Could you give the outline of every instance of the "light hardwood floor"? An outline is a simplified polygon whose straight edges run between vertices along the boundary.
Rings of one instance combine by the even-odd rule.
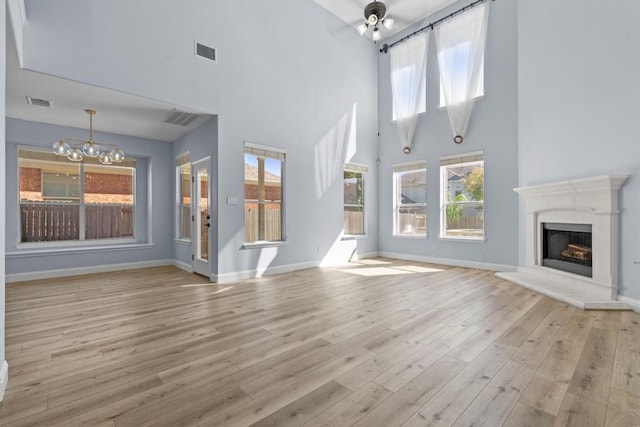
[[[343,268],[313,269],[230,284],[211,284],[204,278],[169,267],[11,284],[6,289],[6,339],[10,376],[5,400],[0,406],[0,424],[6,426],[60,425],[139,426],[149,425],[300,426],[478,426],[640,426],[640,315],[632,312],[581,311],[498,279],[491,272],[381,259],[359,261]]]

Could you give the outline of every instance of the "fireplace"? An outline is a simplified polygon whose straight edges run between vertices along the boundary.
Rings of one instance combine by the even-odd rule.
[[[519,266],[516,272],[497,273],[499,277],[584,309],[629,309],[627,305],[617,300],[618,294],[618,268],[619,216],[618,197],[619,189],[629,176],[623,175],[607,175],[525,187],[515,189],[524,199],[524,209],[523,226],[520,243],[522,249]]]
[[[592,262],[593,258],[592,239],[592,224],[580,224],[548,223],[546,222],[542,224],[542,265],[551,268],[591,278],[593,274]]]

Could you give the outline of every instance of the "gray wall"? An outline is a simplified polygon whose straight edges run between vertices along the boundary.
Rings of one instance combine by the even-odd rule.
[[[275,2],[204,0],[188,2],[145,0],[134,2],[88,2],[76,0],[60,0],[55,5],[44,2],[30,3],[29,14],[30,24],[25,30],[25,66],[30,69],[185,106],[190,109],[218,115],[218,274],[252,270],[266,266],[283,266],[319,262],[344,245],[339,239],[342,228],[342,167],[346,151],[353,155],[347,160],[368,164],[371,183],[377,180],[375,161],[377,156],[377,54],[373,43],[312,1],[282,0]],[[243,198],[243,141],[287,149],[286,186],[287,244],[278,248],[242,250],[244,235],[243,205],[226,205],[227,196]],[[367,190],[368,237],[349,242],[360,254],[377,250],[377,200],[375,185],[368,185]],[[194,39],[218,48],[218,60],[215,64],[193,56]]]
[[[4,363],[5,359],[5,255],[4,257],[5,250],[3,245],[0,245],[0,366]],[[3,118],[5,114],[5,93],[6,71],[6,31],[0,31],[0,112]],[[4,175],[0,173],[0,224],[4,224],[5,218],[5,210],[1,201],[5,199],[5,179]],[[5,165],[5,125],[4,121],[0,120],[0,165]],[[2,7],[0,11],[0,22],[6,23],[6,8]],[[5,240],[5,228],[0,226],[0,239]]]
[[[611,7],[595,0],[536,1],[520,0],[518,17],[519,99],[519,182],[523,186],[608,174],[629,174],[630,178],[624,185],[620,193],[621,213],[620,276],[621,294],[636,299],[640,298],[640,263],[640,240],[640,128],[640,27],[636,24],[640,12],[640,2],[633,0],[619,0]],[[520,258],[523,263],[524,247],[520,246]]]
[[[171,192],[166,190],[173,184],[174,175],[170,173],[171,157],[171,147],[169,143],[131,137],[95,132],[95,140],[118,144],[125,152],[137,158],[136,185],[136,238],[138,243],[148,243],[153,245],[145,248],[131,248],[96,252],[86,248],[59,253],[43,253],[35,254],[32,249],[16,246],[20,240],[20,225],[17,182],[18,178],[17,153],[18,144],[39,147],[50,147],[53,135],[80,139],[86,137],[86,129],[79,129],[13,119],[6,119],[6,167],[5,171],[6,187],[5,209],[6,215],[6,234],[4,249],[7,254],[6,273],[11,274],[123,263],[172,259],[171,243],[173,236],[166,232],[171,229],[171,212],[168,208],[171,202]],[[151,222],[147,222],[147,213],[150,213]],[[42,247],[35,252],[43,252]]]
[[[512,189],[517,186],[517,30],[516,26],[517,14],[516,2],[510,1],[492,1],[485,57],[485,98],[476,102],[467,135],[460,146],[452,142],[453,136],[446,109],[439,109],[439,76],[434,34],[430,39],[427,72],[427,114],[420,117],[411,155],[403,154],[395,125],[391,122],[392,112],[389,55],[381,54],[379,58],[379,113],[380,131],[379,154],[379,251],[419,257],[432,257],[473,262],[513,266],[517,265],[518,201]],[[441,156],[484,150],[485,168],[485,223],[486,243],[447,241],[439,239],[440,216],[439,203],[440,198],[439,163]],[[393,237],[393,201],[392,164],[412,160],[427,160],[427,197],[428,239]],[[410,32],[469,3],[462,0],[404,33]],[[401,34],[385,42],[391,43],[400,38]]]
[[[210,120],[176,141],[172,143],[172,155],[173,159],[182,154],[188,151],[192,162],[208,157],[212,158],[212,165],[217,165],[217,149],[218,141],[217,116]],[[174,241],[174,259],[187,264],[191,265],[192,262],[191,257],[192,249],[191,244]],[[218,180],[217,171],[217,167],[210,172],[209,178],[211,190],[214,198],[217,193],[217,184]],[[217,248],[217,234],[218,228],[215,226],[210,229],[210,240],[212,248]],[[175,207],[176,203],[176,184],[172,185],[173,193],[172,197],[173,205],[173,221],[176,225],[177,212]],[[215,224],[217,220],[217,207],[214,203],[210,208],[210,214],[212,218],[211,224]],[[211,257],[211,273],[217,273],[217,257]]]

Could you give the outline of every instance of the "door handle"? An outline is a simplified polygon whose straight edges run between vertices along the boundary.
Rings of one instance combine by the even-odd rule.
[[[212,226],[210,224],[210,223],[204,224],[208,227]]]

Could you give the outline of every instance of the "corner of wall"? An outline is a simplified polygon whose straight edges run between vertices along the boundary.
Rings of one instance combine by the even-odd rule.
[[[3,400],[5,391],[8,383],[8,365],[7,361],[3,361],[2,365],[0,367],[0,402]]]

